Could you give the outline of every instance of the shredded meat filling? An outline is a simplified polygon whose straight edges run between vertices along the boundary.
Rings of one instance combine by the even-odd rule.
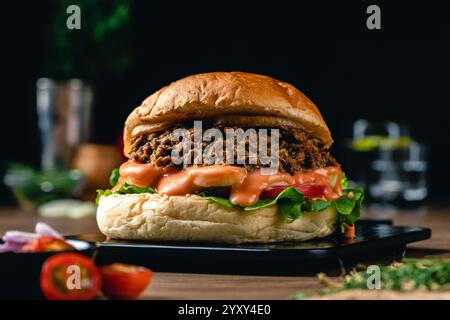
[[[320,168],[328,166],[340,166],[337,162],[330,154],[328,149],[324,147],[323,143],[319,140],[310,136],[305,130],[289,128],[280,128],[279,133],[279,171],[291,174],[307,170]],[[150,163],[155,166],[160,167],[169,167],[167,166],[181,167],[181,165],[175,165],[171,159],[171,154],[173,149],[179,147],[179,141],[173,141],[171,135],[174,128],[162,131],[136,137],[132,140],[130,159],[143,163]],[[258,157],[252,163],[250,160],[249,148],[250,142],[247,136],[245,143],[245,164],[239,164],[234,160],[234,165],[245,167],[250,170],[254,170],[263,167],[267,167],[270,165],[263,165]],[[193,148],[185,157],[190,158],[192,164],[194,162],[194,156],[202,154],[203,151],[196,153]],[[180,125],[175,128],[187,128],[192,142],[194,141],[194,128]],[[224,138],[226,128],[238,129],[231,127],[216,127],[221,130]],[[237,153],[237,144],[234,142],[234,156],[236,161]],[[206,146],[212,142],[202,142],[202,150],[205,150]],[[268,138],[268,150],[270,151],[271,138]],[[208,165],[213,164],[203,160],[203,165]],[[225,142],[222,141],[224,150],[225,150]]]

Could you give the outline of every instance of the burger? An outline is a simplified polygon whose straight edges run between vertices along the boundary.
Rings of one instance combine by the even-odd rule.
[[[129,240],[208,242],[232,243],[300,241],[329,236],[334,233],[353,236],[355,222],[359,217],[363,193],[361,189],[349,187],[340,165],[330,154],[329,150],[333,142],[330,132],[316,105],[294,86],[266,76],[240,72],[216,72],[190,76],[172,83],[149,96],[126,119],[124,131],[124,154],[129,159],[111,174],[111,190],[98,190],[97,203],[97,220],[100,231],[109,238]]]

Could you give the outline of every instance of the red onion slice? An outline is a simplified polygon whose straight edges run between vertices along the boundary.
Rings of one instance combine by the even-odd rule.
[[[38,238],[41,236],[39,234],[19,231],[7,231],[3,237],[2,239],[6,244],[6,242],[25,243],[30,240],[33,239]]]
[[[19,252],[22,246],[30,240],[42,237],[51,237],[61,239],[65,238],[58,232],[45,223],[38,222],[35,227],[35,233],[16,231],[15,230],[6,232],[2,239],[4,243],[0,245],[0,253],[11,252]]]
[[[24,243],[9,242],[5,242],[5,243],[0,245],[0,253],[15,252],[19,251],[22,248],[23,244]]]
[[[35,232],[41,237],[45,236],[46,237],[51,237],[60,239],[64,239],[64,237],[58,232],[54,229],[48,225],[42,222],[38,222],[35,227]]]

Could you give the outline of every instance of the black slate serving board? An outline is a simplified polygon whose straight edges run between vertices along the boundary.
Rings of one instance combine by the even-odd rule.
[[[390,221],[359,220],[356,226],[356,238],[351,240],[335,236],[304,242],[292,242],[269,244],[220,245],[222,244],[204,243],[154,242],[105,240],[98,243],[100,247],[96,260],[97,264],[101,265],[116,262],[120,262],[146,266],[155,271],[170,272],[235,274],[268,275],[294,275],[309,274],[346,267],[376,259],[396,258],[402,255],[408,243],[428,239],[431,235],[431,230],[427,228],[393,226]],[[80,235],[75,237],[84,240],[94,240],[87,236]]]

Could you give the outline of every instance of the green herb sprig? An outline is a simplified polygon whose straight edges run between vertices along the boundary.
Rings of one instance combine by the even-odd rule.
[[[419,289],[431,291],[442,290],[450,290],[450,259],[439,257],[426,257],[428,258],[416,259],[405,258],[401,263],[397,263],[387,266],[380,266],[381,289],[396,291],[410,291],[415,289]],[[336,288],[330,291],[336,291],[358,289],[367,289],[367,280],[372,274],[365,270],[360,272],[352,271],[349,275],[345,276],[341,284]],[[361,268],[366,266],[359,266]]]

